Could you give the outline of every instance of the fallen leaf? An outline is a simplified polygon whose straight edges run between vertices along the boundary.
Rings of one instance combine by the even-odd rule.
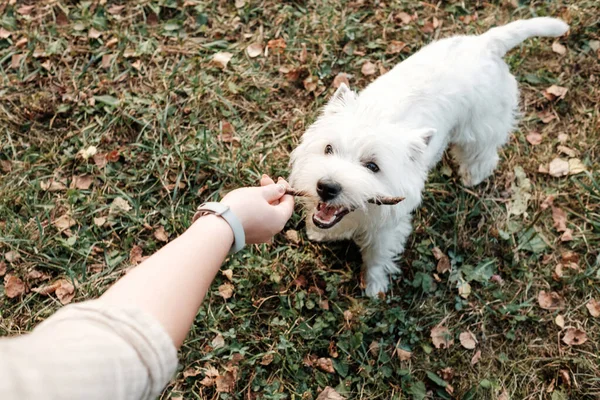
[[[570,158],[568,162],[568,167],[570,176],[571,175],[575,175],[586,171],[586,167],[585,166],[581,161],[580,159],[574,158]]]
[[[0,277],[4,276],[6,273],[7,269],[7,265],[4,261],[0,261]]]
[[[588,310],[591,316],[595,318],[600,317],[600,302],[595,300],[593,297],[586,305],[586,307]]]
[[[227,270],[222,271],[222,273],[228,280],[232,281],[233,275],[233,271],[231,269],[227,269]]]
[[[259,43],[254,43],[249,45],[246,49],[246,51],[247,55],[251,58],[253,58],[257,57],[262,54],[263,50],[263,46]]]
[[[317,89],[318,83],[318,78],[314,76],[310,75],[312,76],[309,76],[303,80],[303,85],[305,89],[309,92],[313,92]]]
[[[48,280],[52,277],[48,274],[37,270],[30,270],[32,271],[28,272],[27,277],[29,280],[40,281]]]
[[[184,378],[193,377],[198,375],[202,373],[202,370],[198,368],[186,368],[188,369],[184,370],[183,375]]]
[[[206,387],[211,387],[215,385],[215,379],[207,376],[205,376],[199,383]]]
[[[568,135],[564,133],[559,133],[557,137],[560,143],[565,143],[569,140],[569,136]]]
[[[548,310],[557,310],[562,309],[566,306],[564,300],[558,293],[554,292],[546,293],[548,292],[541,290],[538,295],[538,302],[541,308]]]
[[[537,132],[531,132],[526,136],[526,140],[533,146],[538,145],[542,142],[542,135]]]
[[[561,328],[562,329],[563,329],[565,325],[565,321],[563,316],[560,314],[558,314],[555,318],[555,324]]]
[[[213,339],[211,342],[211,346],[215,349],[220,348],[225,346],[225,341],[223,336],[219,333],[213,338]]]
[[[71,186],[72,188],[76,188],[82,190],[88,190],[92,184],[95,178],[91,175],[85,174],[86,175],[73,176]]]
[[[138,245],[134,245],[130,251],[129,256],[129,263],[133,265],[137,265],[141,263],[144,259],[143,254],[143,249]]]
[[[106,218],[104,217],[94,217],[93,220],[94,224],[99,227],[102,227],[106,222]]]
[[[228,64],[233,56],[233,54],[228,52],[219,52],[215,54],[214,54],[212,59],[212,63],[216,66],[222,69],[225,69]]]
[[[153,234],[156,239],[162,242],[168,242],[168,236],[164,228],[165,227],[159,226],[158,228],[154,230]]]
[[[53,192],[65,190],[67,189],[66,185],[62,182],[53,178],[51,180],[45,181],[40,182],[40,188],[45,191]]]
[[[459,336],[460,342],[463,347],[470,350],[475,348],[477,343],[477,341],[474,335],[469,331],[464,331],[466,332],[462,332]]]
[[[388,44],[386,48],[386,54],[397,54],[401,52],[406,46],[406,43],[401,41],[391,40]]]
[[[123,5],[111,5],[107,10],[110,14],[115,15],[122,13],[120,12],[126,7]]]
[[[140,71],[142,66],[142,61],[139,59],[134,62],[130,65],[138,71]]]
[[[235,7],[239,9],[239,8],[243,8],[245,6],[246,2],[245,0],[235,0]]]
[[[94,164],[99,168],[104,168],[108,162],[107,158],[105,153],[100,153],[93,155]]]
[[[411,359],[412,353],[412,352],[399,348],[396,349],[398,357],[401,361],[407,361]]]
[[[436,260],[438,260],[437,266],[436,269],[438,273],[442,273],[446,272],[450,270],[450,261],[447,255],[444,254],[439,247],[432,248],[432,252]]]
[[[552,45],[552,51],[553,51],[558,54],[563,55],[565,55],[567,50],[566,47],[558,42],[554,42]]]
[[[371,61],[367,61],[365,62],[364,62],[361,68],[361,71],[363,75],[368,76],[372,75],[376,73],[376,65],[370,62]]]
[[[284,39],[282,38],[277,38],[279,39],[274,39],[270,40],[267,44],[267,48],[273,50],[274,55],[275,54],[282,54],[284,51],[286,47],[286,43]]]
[[[233,125],[227,121],[223,121],[221,124],[221,133],[222,134],[218,135],[218,139],[225,143],[239,143],[240,139],[236,136],[234,136],[235,132]]]
[[[473,367],[475,365],[480,361],[481,357],[481,350],[477,350],[473,357],[472,356],[471,362],[470,362]]]
[[[504,388],[503,390],[498,396],[497,400],[510,400],[510,397],[506,389]]]
[[[577,155],[577,151],[568,147],[563,145],[559,145],[558,147],[557,145],[557,150],[561,153],[562,153],[570,157],[576,157]]]
[[[408,13],[404,12],[399,12],[396,17],[401,20],[402,24],[408,24],[411,22],[412,18]]]
[[[317,397],[316,400],[346,400],[344,399],[346,398],[339,394],[336,390],[331,387],[327,386]]]
[[[573,235],[572,237],[573,231],[572,229],[566,229],[564,233],[561,235],[560,239],[562,242],[566,242],[574,240],[573,239]]]
[[[34,9],[34,5],[23,5],[17,9],[17,12],[22,15],[30,15],[33,9]]]
[[[60,231],[63,231],[71,227],[76,224],[76,221],[72,218],[69,215],[65,214],[53,221],[52,224],[54,226]]]
[[[5,39],[9,38],[12,34],[12,32],[10,32],[1,27],[0,28],[0,39]]]
[[[586,333],[582,330],[573,328],[568,328],[562,340],[566,344],[570,346],[575,345],[581,345],[587,341],[587,337]]]
[[[266,353],[262,358],[260,362],[260,364],[266,366],[271,364],[274,358],[274,355],[271,353]]]
[[[28,38],[24,37],[20,39],[15,43],[15,47],[19,48],[23,48],[28,42]],[[21,56],[25,56],[25,54],[24,54]]]
[[[454,342],[451,334],[447,327],[440,326],[435,326],[431,331],[430,335],[433,343],[435,347],[439,349],[442,348],[446,349],[450,347]]]
[[[563,382],[563,384],[570,388],[571,385],[571,379],[568,371],[564,369],[559,370],[559,374]]]
[[[345,73],[341,72],[336,75],[336,76],[333,81],[332,86],[336,89],[340,87],[343,82],[347,87],[350,87],[349,79],[353,76]]]
[[[558,207],[552,206],[552,210],[553,226],[559,232],[563,232],[567,230],[566,224],[567,220],[567,216],[565,211],[562,209]]]
[[[218,289],[219,295],[224,299],[228,299],[232,297],[233,293],[234,286],[232,284],[228,283],[223,283],[225,284],[220,285]]]
[[[307,51],[307,47],[305,43],[302,43],[301,45],[302,49],[299,57],[299,61],[302,63],[306,63],[304,62],[306,61],[308,56]]]
[[[294,244],[299,244],[300,242],[300,238],[298,232],[295,230],[289,229],[291,230],[286,231],[285,234],[286,239]]]
[[[374,341],[373,340],[369,346],[369,351],[372,356],[377,356],[379,353],[380,346],[379,343],[380,342]]]
[[[334,369],[332,360],[330,358],[326,358],[322,357],[323,358],[319,358],[316,362],[317,367],[323,371],[326,372],[330,373],[334,373],[335,371]]]
[[[7,274],[4,278],[4,287],[5,295],[9,298],[14,298],[23,295],[25,292],[25,285],[23,281],[19,278],[11,274]]]
[[[543,123],[546,124],[547,124],[556,118],[556,115],[549,110],[548,110],[538,113],[538,116]]]
[[[504,283],[504,281],[500,275],[496,274],[494,274],[490,279],[490,281],[496,283],[500,285],[503,285]]]
[[[233,392],[235,385],[235,380],[234,375],[230,372],[226,372],[225,374],[220,376],[216,377],[215,381],[216,385],[216,391],[219,393],[229,393]]]
[[[63,305],[69,304],[75,296],[75,288],[72,283],[64,279],[62,279],[57,282],[58,286],[56,289],[55,293],[59,300]]]
[[[111,67],[113,59],[115,58],[115,54],[108,53],[103,55],[100,64],[103,69],[108,69]]]
[[[532,188],[531,182],[524,170],[521,166],[516,166],[514,169],[515,180],[511,184],[512,195],[511,200],[507,207],[509,214],[515,215],[517,216],[526,214],[528,203],[532,196],[531,192]]]
[[[122,198],[122,197],[118,197],[114,199],[109,208],[109,215],[110,215],[129,212],[132,208],[128,201]]]
[[[462,279],[457,282],[457,287],[459,296],[465,299],[467,299],[470,295],[472,291],[471,285],[467,282]]]
[[[560,177],[565,176],[569,174],[569,162],[560,158],[555,158],[550,162],[549,167],[549,174],[554,177]]]
[[[452,367],[447,367],[438,371],[438,375],[444,380],[446,381],[450,381],[453,379],[454,375],[454,371]]]
[[[12,162],[9,160],[0,160],[0,170],[5,173],[8,173],[12,171]]]
[[[421,31],[424,33],[433,33],[435,29],[432,22],[427,22],[421,27]]]
[[[9,251],[4,254],[5,259],[10,263],[12,263],[18,259],[20,258],[20,256],[18,252],[14,251]]]
[[[553,85],[543,91],[544,96],[549,100],[552,101],[558,99],[563,99],[565,96],[568,90],[567,88],[555,85]]]

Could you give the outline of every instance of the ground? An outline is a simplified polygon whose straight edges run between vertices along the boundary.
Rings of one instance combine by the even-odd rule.
[[[476,188],[463,188],[448,157],[432,173],[405,253],[398,262],[403,272],[384,299],[366,299],[360,281],[360,255],[352,243],[317,244],[307,241],[300,208],[273,244],[254,246],[228,260],[210,292],[181,351],[179,371],[161,397],[167,399],[315,399],[328,385],[347,399],[597,399],[600,395],[600,305],[600,216],[600,89],[600,7],[596,1],[532,2],[301,1],[168,1],[10,1],[0,3],[0,277],[0,336],[26,333],[69,301],[93,299],[130,268],[185,230],[198,203],[219,199],[228,189],[256,183],[262,173],[287,176],[289,153],[344,76],[357,91],[432,40],[456,34],[476,34],[512,20],[544,15],[561,17],[572,26],[568,36],[558,39],[530,39],[505,57],[521,86],[522,116],[495,175]]]

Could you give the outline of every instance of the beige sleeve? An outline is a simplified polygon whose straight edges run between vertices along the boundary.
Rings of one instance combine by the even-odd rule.
[[[158,322],[138,309],[110,307],[97,300],[67,306],[35,328],[32,333],[0,340],[0,399],[103,399],[119,400],[146,399],[155,399],[173,376],[177,366],[177,352],[169,336]]]

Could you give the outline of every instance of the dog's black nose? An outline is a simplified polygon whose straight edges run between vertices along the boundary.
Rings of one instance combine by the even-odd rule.
[[[335,182],[327,180],[319,180],[317,183],[317,192],[320,197],[323,201],[328,201],[334,199],[340,193],[342,189],[341,185]]]

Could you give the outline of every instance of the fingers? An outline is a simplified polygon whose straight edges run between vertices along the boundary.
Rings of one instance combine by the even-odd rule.
[[[267,202],[272,203],[277,200],[278,200],[283,196],[285,192],[285,188],[283,185],[275,184],[270,184],[261,188],[263,196]]]
[[[294,197],[290,195],[285,195],[279,199],[279,203],[277,208],[286,221],[290,218],[293,212],[294,208]],[[291,186],[283,178],[279,177],[278,180],[278,185],[281,185],[286,188],[288,188]]]
[[[260,184],[261,186],[265,186],[276,183],[268,176],[269,175],[263,174],[260,180]]]

